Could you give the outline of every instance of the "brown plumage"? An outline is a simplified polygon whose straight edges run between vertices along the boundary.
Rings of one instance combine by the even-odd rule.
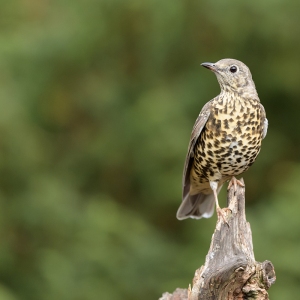
[[[215,63],[203,63],[202,65],[215,73],[221,88],[221,93],[206,104],[201,111],[194,125],[189,145],[183,173],[183,199],[176,216],[180,220],[190,217],[198,219],[211,217],[214,210],[214,203],[216,203],[218,217],[223,216],[223,213],[219,206],[217,196],[224,182],[232,178],[235,185],[241,183],[233,177],[246,171],[254,162],[260,151],[262,139],[266,136],[268,124],[264,108],[260,103],[250,71],[247,66],[238,60],[230,59],[223,59]]]

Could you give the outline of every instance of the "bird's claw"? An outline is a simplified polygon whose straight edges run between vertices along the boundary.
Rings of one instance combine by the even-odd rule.
[[[233,176],[228,185],[228,189],[226,190],[230,190],[230,189],[233,185],[234,187],[235,192],[237,189],[237,185],[241,186],[242,187],[246,186],[239,180],[238,180]]]
[[[220,218],[222,218],[225,224],[226,223],[228,226],[229,228],[229,223],[227,222],[226,217],[225,210],[229,210],[232,211],[228,208],[221,209],[220,207],[218,207],[216,208],[218,219],[219,222]]]

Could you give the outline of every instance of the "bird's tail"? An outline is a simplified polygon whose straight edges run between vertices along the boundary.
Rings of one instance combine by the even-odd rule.
[[[188,193],[183,200],[178,210],[176,215],[177,219],[182,220],[188,218],[200,219],[203,218],[209,218],[213,215],[214,211],[215,200],[214,197],[213,193],[209,194],[205,194],[201,193],[195,195],[191,195]],[[219,186],[217,192],[218,192],[218,194],[222,187],[222,186],[223,185]]]

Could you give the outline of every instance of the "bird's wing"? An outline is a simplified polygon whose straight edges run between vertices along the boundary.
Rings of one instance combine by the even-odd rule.
[[[264,109],[263,105],[260,104],[263,115],[262,117],[263,119],[263,133],[262,138],[264,139],[266,137],[267,133],[268,125],[268,121],[266,117],[265,109]]]
[[[191,168],[194,155],[194,147],[198,138],[200,135],[210,115],[211,109],[211,103],[214,99],[205,104],[200,113],[195,123],[192,131],[189,145],[184,167],[183,176],[183,200],[185,196],[189,191],[190,179],[189,177],[190,175],[190,170]]]

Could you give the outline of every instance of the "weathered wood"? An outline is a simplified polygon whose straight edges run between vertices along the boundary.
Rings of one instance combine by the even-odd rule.
[[[215,231],[213,235],[210,247],[204,266],[196,270],[193,282],[193,286],[187,290],[177,289],[173,294],[165,293],[159,300],[198,300],[202,299],[209,300],[235,300],[248,299],[265,300],[269,299],[267,291],[276,280],[274,268],[270,261],[266,261],[262,263],[255,261],[252,240],[252,235],[250,225],[246,220],[245,211],[245,188],[238,185],[235,193],[234,186],[232,186],[228,194],[228,209],[224,209],[226,216],[227,223],[221,218],[217,222]]]

